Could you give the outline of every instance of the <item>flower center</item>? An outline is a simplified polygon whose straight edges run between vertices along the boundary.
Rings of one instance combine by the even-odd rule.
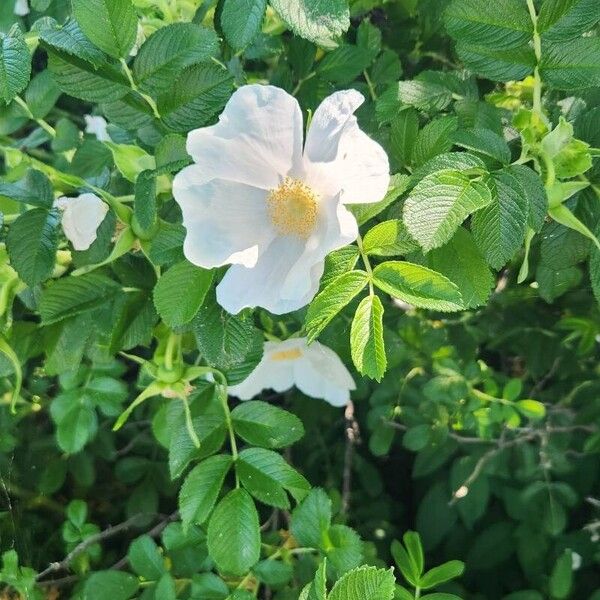
[[[314,229],[317,218],[317,197],[311,188],[298,179],[286,178],[279,187],[270,191],[267,199],[269,215],[276,229],[283,235],[293,234],[306,239]]]
[[[287,350],[283,350],[275,352],[271,355],[272,360],[279,361],[293,360],[299,358],[301,355],[301,349],[297,348]]]

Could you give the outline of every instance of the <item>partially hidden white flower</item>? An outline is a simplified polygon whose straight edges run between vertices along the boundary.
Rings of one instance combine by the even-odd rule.
[[[85,132],[96,136],[99,141],[112,141],[107,131],[107,127],[108,123],[104,118],[100,116],[88,115],[84,115],[84,119],[86,124]]]
[[[264,346],[264,354],[259,364],[244,381],[229,388],[229,393],[243,400],[251,399],[265,389],[273,389],[278,392],[286,391],[294,385],[307,396],[324,399],[330,404],[337,407],[345,406],[350,401],[350,391],[355,389],[355,383],[351,375],[337,354],[332,350],[316,341],[308,345],[306,338],[294,338],[279,342],[266,342]]]
[[[185,229],[184,254],[189,261],[205,269],[232,264],[217,288],[217,301],[233,315],[246,307],[260,306],[276,314],[291,312],[309,303],[317,291],[327,254],[354,241],[358,233],[357,223],[345,204],[377,202],[384,197],[389,185],[389,166],[387,156],[382,147],[360,130],[354,112],[365,99],[355,90],[336,92],[324,100],[315,112],[303,147],[303,117],[296,98],[274,86],[248,85],[238,89],[229,100],[217,124],[189,132],[186,149],[196,163],[181,171],[174,179],[173,193],[182,210]]]
[[[30,9],[28,0],[15,0],[14,9],[13,11],[15,15],[20,16],[25,16],[30,13]]]
[[[97,237],[97,230],[104,219],[109,209],[108,205],[97,196],[91,193],[86,193],[74,198],[60,197],[55,202],[55,206],[62,211],[61,224],[66,237],[72,244],[75,250],[82,251],[88,249]]]

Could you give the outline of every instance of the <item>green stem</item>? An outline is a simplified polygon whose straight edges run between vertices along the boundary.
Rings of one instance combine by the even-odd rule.
[[[376,102],[378,97],[377,96],[374,85],[369,75],[367,69],[363,70],[363,75],[365,79],[368,86],[371,97],[374,102]]]
[[[372,297],[374,295],[373,278],[373,272],[371,264],[367,255],[364,250],[362,238],[358,234],[357,240],[357,244],[360,255],[366,271],[369,276],[369,293]]]
[[[52,137],[56,137],[56,132],[54,128],[43,119],[34,117],[29,107],[25,101],[20,97],[16,96],[14,100],[26,113],[28,117],[33,120]]]
[[[178,347],[180,336],[172,332],[171,332],[167,341],[165,352],[164,362],[165,368],[169,371],[173,370],[174,358],[175,352]]]
[[[193,421],[189,405],[186,397],[182,395],[181,399],[183,403],[186,424],[186,428],[190,437],[196,448],[200,448],[201,444],[200,440],[194,428]]]
[[[312,72],[304,78],[300,79],[292,92],[292,96],[297,94],[304,83],[309,80],[316,76],[316,72]]]
[[[146,102],[152,110],[153,114],[155,118],[160,119],[161,117],[156,103],[152,97],[148,95],[141,92],[138,87],[134,80],[133,75],[125,59],[121,58],[120,61],[122,68],[128,79],[131,89],[138,93]]]
[[[219,372],[221,383],[217,382],[217,392],[225,415],[226,423],[228,429],[231,451],[234,462],[236,462],[239,455],[232,422],[231,413],[228,403],[227,386],[226,381],[222,374]],[[236,488],[240,487],[239,477],[236,470],[235,474]]]
[[[538,115],[543,116],[541,97],[542,91],[542,83],[539,71],[539,66],[541,59],[542,52],[541,41],[541,37],[538,31],[538,19],[533,0],[527,0],[527,5],[533,25],[533,42],[536,59],[536,66],[534,71],[533,109]]]

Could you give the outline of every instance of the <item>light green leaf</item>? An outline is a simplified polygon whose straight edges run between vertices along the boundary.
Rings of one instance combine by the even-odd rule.
[[[330,48],[336,46],[335,39],[342,35],[350,27],[350,16],[347,0],[324,0],[317,2],[310,0],[270,0],[271,5],[283,20],[294,33],[319,45]]]
[[[410,81],[401,81],[397,84],[399,88],[398,95],[399,100],[404,104],[412,106],[420,110],[427,111],[440,111],[447,107],[452,100],[452,91],[446,87],[434,82],[423,80],[415,79]]]
[[[517,178],[526,196],[528,204],[528,226],[536,232],[540,231],[544,223],[548,208],[548,201],[547,194],[540,176],[532,169],[524,165],[514,164],[509,167],[508,172]]]
[[[137,18],[131,0],[72,0],[73,14],[85,35],[99,48],[114,58],[123,58],[127,57],[136,40],[137,32]]]
[[[291,519],[291,531],[294,537],[301,546],[317,548],[321,546],[324,536],[328,531],[331,525],[332,513],[332,505],[331,501],[325,492],[321,489],[315,487],[308,495],[293,511]]]
[[[339,580],[336,583],[328,596],[328,600],[392,600],[394,596],[395,586],[395,582],[393,570],[378,569],[370,566],[362,566],[347,573]]]
[[[310,305],[306,316],[305,325],[309,342],[313,341],[338,313],[354,299],[367,285],[369,277],[365,271],[354,270],[343,274],[335,279],[317,295]]]
[[[74,454],[78,452],[95,436],[97,429],[97,415],[88,397],[76,389],[63,393],[54,399],[50,407],[51,416],[56,424],[56,438],[59,446],[65,453]]]
[[[379,297],[370,295],[363,299],[359,305],[354,316],[351,327],[350,342],[352,358],[355,366],[360,373],[378,381],[381,380],[386,370],[387,364],[383,334],[383,306]]]
[[[515,405],[522,414],[531,419],[538,420],[544,418],[546,411],[544,404],[538,401],[530,399],[516,401]]]
[[[443,275],[424,266],[402,261],[388,261],[377,266],[373,271],[374,284],[383,291],[405,302],[417,307],[440,311],[455,311],[464,309],[463,299],[458,287]]]
[[[488,263],[492,268],[499,269],[504,266],[521,246],[525,238],[529,210],[527,198],[519,180],[508,171],[502,171],[489,180],[489,184],[494,191],[492,202],[486,207],[475,214],[472,220],[472,232],[477,245],[483,253]]]
[[[244,489],[233,489],[222,499],[213,512],[208,525],[207,540],[209,552],[217,567],[223,573],[236,576],[243,576],[257,563],[260,557],[260,528],[257,511],[251,496]]]
[[[191,23],[174,23],[159,29],[145,41],[134,61],[133,70],[134,77],[142,92],[155,94],[169,88],[185,68],[205,61],[218,52],[218,38],[213,30]]]
[[[166,571],[166,569],[163,557],[159,550],[157,545],[151,537],[147,535],[142,535],[134,540],[130,546],[127,555],[128,562],[135,573],[147,580],[153,581],[160,579]]]
[[[418,245],[410,235],[402,220],[393,219],[379,223],[365,234],[363,241],[363,248],[364,252],[370,255],[381,256],[393,256],[404,255],[418,250]]]
[[[204,125],[215,115],[221,111],[231,94],[233,79],[230,73],[217,65],[209,64],[202,64],[186,68],[170,90],[165,91],[158,99],[158,108],[165,124],[175,131],[187,132],[191,129]]]
[[[179,508],[184,529],[191,524],[203,524],[209,516],[216,502],[225,478],[232,464],[232,457],[223,453],[209,458],[194,467],[187,476],[179,493]]]
[[[0,33],[0,99],[8,104],[27,86],[31,72],[31,54],[20,30],[16,25],[7,33]]]
[[[158,313],[169,327],[178,327],[190,322],[197,313],[202,304],[211,285],[214,274],[212,270],[206,270],[198,267],[185,260],[173,266],[160,277],[154,289],[154,302]]]
[[[40,301],[39,310],[43,325],[48,325],[74,316],[98,307],[114,296],[120,291],[120,287],[117,283],[103,275],[90,273],[79,277],[62,278],[52,283],[44,292]]]
[[[580,233],[594,242],[595,246],[600,250],[600,242],[591,230],[580,220],[576,217],[568,207],[563,204],[559,205],[549,209],[549,214],[554,220],[563,225]]]
[[[20,215],[10,228],[8,233],[6,242],[11,265],[27,285],[33,286],[47,279],[53,271],[58,243],[58,234],[59,218],[56,210],[47,211],[41,208],[35,208]]]
[[[404,546],[397,540],[393,540],[391,547],[391,552],[394,560],[400,571],[407,582],[414,586],[418,585],[422,569],[419,569],[415,562],[408,553]]]
[[[495,279],[482,254],[476,245],[469,231],[461,227],[447,244],[428,253],[425,258],[425,265],[435,271],[440,273],[457,285],[462,297],[465,308],[473,308],[483,305],[487,302],[495,283]]]
[[[258,401],[249,401],[240,404],[231,412],[232,422],[236,433],[249,444],[269,448],[282,448],[291,445],[303,437],[304,433],[304,428],[300,419],[293,414],[269,403]]]
[[[427,176],[416,185],[404,203],[403,218],[409,232],[421,245],[426,252],[447,242],[465,219],[471,214],[487,206],[492,200],[491,192],[485,184],[479,181],[472,181],[464,172],[445,170]]]
[[[105,144],[111,151],[116,166],[120,173],[130,182],[135,182],[140,173],[146,170],[150,170],[155,168],[155,159],[144,150],[136,145],[126,144],[118,144],[106,140]]]
[[[509,164],[511,161],[511,153],[508,145],[504,138],[489,129],[479,128],[471,129],[460,129],[454,132],[451,136],[454,144],[477,153],[482,154],[504,164]]]

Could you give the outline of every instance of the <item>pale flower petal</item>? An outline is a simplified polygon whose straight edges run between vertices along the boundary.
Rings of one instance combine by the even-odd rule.
[[[28,0],[15,0],[14,9],[13,13],[17,16],[25,16],[30,13],[30,9]]]
[[[273,86],[259,85],[248,85],[240,88],[231,96],[217,124],[190,132],[187,139],[187,151],[201,168],[207,180],[214,178],[225,179],[266,189],[277,187],[282,179],[300,169],[302,161],[302,114],[295,98],[283,90]]]
[[[96,136],[99,141],[112,141],[107,131],[107,127],[108,123],[104,118],[100,116],[88,115],[84,115],[84,119],[86,124],[85,132]]]
[[[54,203],[62,212],[61,224],[66,237],[72,244],[75,250],[82,251],[88,249],[97,237],[97,230],[104,219],[109,209],[108,205],[97,196],[90,193],[86,193],[74,198],[61,197]]]
[[[206,268],[211,268],[227,264],[239,264],[251,267],[255,265],[260,252],[266,248],[275,235],[267,214],[265,190],[238,183],[216,179],[203,183],[202,171],[196,164],[186,168],[176,175],[173,184],[173,194],[183,213],[183,223],[187,231],[184,243],[184,253],[187,259],[194,264]]]
[[[314,342],[309,346],[305,338],[294,338],[281,342],[266,342],[263,356],[259,364],[245,381],[229,388],[229,393],[244,400],[254,397],[265,389],[273,389],[278,392],[288,390],[294,385],[307,396],[320,398],[337,407],[346,405],[350,399],[350,391],[355,389],[354,380],[341,360],[334,351],[318,342]]]
[[[386,153],[380,145],[360,130],[357,120],[353,113],[364,101],[363,95],[354,90],[335,92],[323,101],[316,111],[308,131],[305,149],[305,169],[309,180],[314,181],[322,193],[333,195],[341,192],[342,203],[366,203],[377,202],[384,197],[389,185],[389,163]]]

